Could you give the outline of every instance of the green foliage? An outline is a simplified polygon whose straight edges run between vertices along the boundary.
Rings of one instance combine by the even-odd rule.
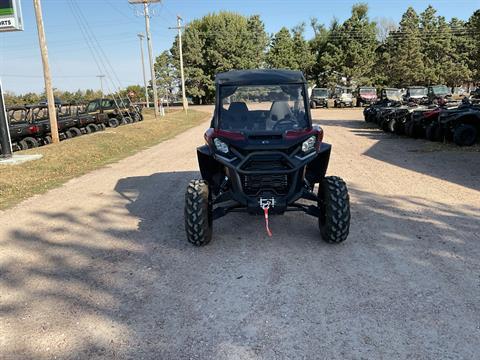
[[[480,82],[480,10],[476,10],[470,18],[466,27],[468,35],[467,36],[471,37],[471,43],[466,45],[466,51],[467,51],[470,64],[470,68],[472,72],[472,79],[476,82]]]
[[[268,39],[259,16],[255,15],[247,17],[231,12],[221,12],[217,14],[210,14],[193,21],[187,25],[182,36],[186,85],[187,94],[193,98],[197,103],[213,101],[214,96],[214,78],[216,73],[236,69],[258,68],[264,66],[264,57]],[[174,66],[178,68],[179,57],[177,39],[176,39],[171,49]]]
[[[172,54],[168,51],[164,51],[157,57],[154,66],[157,86],[158,88],[158,93],[159,97],[164,98],[171,100],[174,95],[174,91],[179,88],[179,82],[178,80],[180,76],[174,64]]]
[[[348,85],[354,81],[358,83],[366,83],[370,82],[373,66],[375,62],[375,51],[378,45],[376,38],[376,24],[368,19],[368,6],[363,3],[352,6],[351,17],[341,24],[336,21],[333,22],[330,28],[326,44],[320,43],[324,51],[317,51],[319,55],[316,69],[318,73],[317,77],[321,79],[327,85],[331,87],[340,80],[341,77],[346,77]]]

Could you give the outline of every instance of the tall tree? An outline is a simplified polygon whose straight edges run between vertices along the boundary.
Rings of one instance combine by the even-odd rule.
[[[286,27],[282,27],[276,34],[272,36],[271,44],[269,50],[267,54],[267,63],[270,68],[287,69],[296,69],[297,63],[295,56],[294,47],[294,43],[290,31]]]
[[[409,7],[402,17],[398,31],[392,32],[389,36],[394,43],[391,46],[390,51],[392,63],[392,67],[388,69],[390,72],[391,85],[402,87],[412,85],[422,84],[424,78],[423,74],[424,70],[422,47],[420,41],[421,36],[420,29],[420,20],[418,15],[412,7]]]
[[[375,51],[377,47],[376,34],[376,24],[368,19],[368,6],[362,2],[353,6],[350,18],[340,25],[336,22],[333,23],[330,29],[327,45],[319,60],[321,70],[329,77],[329,82],[334,79],[334,75],[346,77],[348,82],[366,83],[370,81],[372,69],[375,62]]]
[[[164,51],[157,57],[154,66],[157,85],[159,89],[159,96],[167,98],[167,102],[172,99],[174,91],[178,88],[178,75],[177,70],[174,66],[172,56],[169,51]]]
[[[216,73],[236,69],[257,68],[262,66],[264,61],[263,53],[267,42],[267,37],[263,24],[258,16],[247,17],[231,12],[221,12],[217,14],[209,14],[200,19],[192,21],[184,30],[183,43],[184,62],[187,94],[197,102],[209,102],[213,100],[215,91],[214,78]],[[176,39],[171,50],[175,67],[178,68],[178,48]]]
[[[467,36],[473,39],[469,48],[469,53],[470,69],[472,72],[472,80],[477,83],[480,82],[480,10],[476,10],[473,14],[468,21],[467,28],[468,32]]]

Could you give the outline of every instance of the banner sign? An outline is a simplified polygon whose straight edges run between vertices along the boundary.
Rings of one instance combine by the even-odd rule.
[[[0,32],[15,31],[19,31],[23,30],[23,22],[21,8],[20,0],[0,0]]]

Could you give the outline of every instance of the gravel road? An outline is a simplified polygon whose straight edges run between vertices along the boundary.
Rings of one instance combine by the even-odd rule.
[[[194,248],[186,242],[183,227],[183,200],[186,183],[198,175],[194,148],[202,142],[205,124],[120,162],[68,182],[64,186],[28,200],[8,211],[0,212],[0,359],[397,359],[479,359],[480,348],[480,153],[448,147],[441,151],[432,151],[431,143],[385,134],[364,124],[359,110],[314,110],[314,116],[325,129],[325,140],[334,146],[328,174],[344,177],[351,193],[352,219],[350,239],[337,246],[321,242],[315,218],[296,213],[271,218],[272,238],[266,237],[261,218],[234,213],[214,223],[214,241],[205,248]]]

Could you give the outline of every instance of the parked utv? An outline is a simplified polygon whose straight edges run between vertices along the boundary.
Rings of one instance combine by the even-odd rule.
[[[426,87],[420,86],[411,86],[406,89],[406,93],[404,97],[404,100],[408,103],[424,104],[428,104],[429,100],[428,95],[428,90]]]
[[[328,99],[329,101],[330,95],[330,91],[326,88],[312,88],[312,93],[310,97],[310,106],[313,110],[314,109],[318,107],[323,107],[328,108],[329,106]]]
[[[37,147],[41,144],[41,139],[40,128],[30,122],[28,116],[29,112],[28,108],[21,106],[11,107],[7,109],[7,116],[10,134],[12,144],[13,151],[24,150]]]
[[[127,124],[143,120],[140,108],[124,101],[115,99],[107,99],[97,99],[92,101],[87,105],[86,112],[90,115],[95,117],[98,123],[102,123],[110,127],[116,127],[123,124]]]
[[[356,97],[356,103],[357,107],[362,107],[365,105],[369,105],[374,104],[377,100],[377,91],[375,87],[361,86],[357,88]]]
[[[190,181],[185,196],[185,227],[188,241],[197,246],[205,245],[211,241],[213,220],[232,212],[243,212],[264,216],[267,233],[271,236],[268,222],[270,214],[283,214],[288,211],[302,211],[317,218],[322,239],[333,244],[344,241],[349,233],[350,215],[349,196],[345,182],[338,177],[325,176],[332,146],[323,142],[323,132],[321,128],[312,125],[306,81],[301,72],[285,70],[242,70],[218,74],[215,79],[216,91],[216,104],[211,126],[205,133],[206,144],[196,149],[202,179]]]
[[[452,96],[452,94],[450,88],[445,85],[436,85],[432,86],[428,86],[428,96],[430,103],[442,105],[446,103],[451,100]]]
[[[352,90],[350,87],[340,86],[336,86],[335,91],[333,96],[334,102],[334,107],[353,107],[353,99]]]

